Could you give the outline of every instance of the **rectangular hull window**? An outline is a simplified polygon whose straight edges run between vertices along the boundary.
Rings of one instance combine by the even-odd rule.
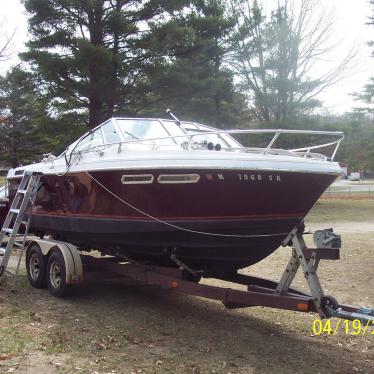
[[[160,174],[158,178],[158,182],[162,184],[169,184],[188,183],[196,183],[200,180],[200,175],[196,174]]]
[[[152,174],[140,174],[136,175],[123,175],[121,179],[122,184],[149,184],[153,183],[154,177]]]

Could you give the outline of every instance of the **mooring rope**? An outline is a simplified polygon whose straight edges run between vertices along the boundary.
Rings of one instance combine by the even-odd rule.
[[[157,222],[162,224],[173,228],[178,230],[196,234],[211,236],[224,237],[243,238],[266,237],[281,236],[285,236],[289,234],[288,232],[275,234],[266,234],[250,235],[228,234],[224,234],[207,232],[195,230],[188,229],[171,223],[160,219],[149,214],[131,204],[123,199],[105,186],[99,181],[91,174],[87,171],[84,172],[94,181],[106,191],[121,202],[132,209],[136,211],[142,215],[147,217]]]

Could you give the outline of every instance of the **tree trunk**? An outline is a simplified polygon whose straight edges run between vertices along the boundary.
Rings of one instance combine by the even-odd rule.
[[[110,78],[111,93],[108,97],[106,102],[107,106],[107,116],[112,117],[114,113],[114,109],[116,104],[116,100],[118,97],[117,93],[118,87],[118,74],[119,66],[118,62],[119,44],[119,38],[120,36],[118,30],[115,29],[113,37],[112,60],[112,74]],[[116,6],[116,12],[121,12],[121,7],[122,5],[120,1],[117,1]]]
[[[222,125],[221,120],[221,99],[219,89],[216,89],[215,95],[214,96],[215,116],[216,124]],[[221,62],[220,57],[218,53],[218,42],[216,38],[215,42],[216,54],[214,58],[214,74],[216,79],[218,80],[220,73],[220,68]]]
[[[89,96],[89,107],[88,105],[89,113],[89,118],[88,127],[91,129],[97,126],[102,123],[105,119],[103,113],[103,104],[101,99],[99,98],[94,93]]]
[[[89,111],[89,120],[88,124],[89,128],[93,128],[100,124],[104,120],[103,105],[104,104],[101,91],[101,80],[102,80],[100,68],[98,66],[96,61],[92,60],[89,64],[89,103],[88,107]],[[95,3],[95,4],[88,14],[89,24],[90,42],[95,46],[101,46],[104,44],[102,19],[103,15],[103,4]]]

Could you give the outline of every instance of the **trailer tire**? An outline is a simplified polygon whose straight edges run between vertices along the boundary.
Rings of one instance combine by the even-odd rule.
[[[190,281],[194,283],[199,283],[201,279],[201,275],[199,274],[193,274],[187,271],[183,270],[182,273],[182,279],[185,280]]]
[[[27,250],[26,259],[26,266],[29,283],[35,288],[46,288],[47,284],[46,277],[46,266],[47,258],[43,254],[38,244],[34,244]]]
[[[335,298],[331,296],[323,296],[321,300],[321,308],[323,312],[326,316],[328,318],[332,317],[331,310],[336,310],[339,308],[339,304]]]
[[[66,282],[66,267],[64,258],[62,254],[59,250],[54,250],[50,256],[48,260],[46,271],[46,276],[48,288],[51,294],[56,297],[62,297],[67,296],[70,289],[69,285]]]

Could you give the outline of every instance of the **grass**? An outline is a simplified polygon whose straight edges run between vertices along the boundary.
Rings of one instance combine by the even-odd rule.
[[[19,287],[15,295],[5,286],[0,286],[0,373],[20,367],[20,371],[31,370],[43,372],[80,373],[226,373],[330,372],[373,372],[372,358],[373,336],[352,336],[340,333],[335,336],[311,336],[311,326],[315,315],[304,314],[267,308],[250,308],[233,311],[226,310],[217,302],[165,291],[158,288],[146,287],[114,281],[83,284],[69,299],[53,299],[46,290],[33,289],[28,284],[23,271],[19,281]],[[374,263],[371,253],[374,243],[374,233],[356,234],[345,234],[341,261],[328,261],[321,264],[320,277],[325,289],[345,302],[352,304],[372,305],[374,297],[372,286],[374,280],[372,271]],[[307,217],[307,222],[369,222],[374,220],[374,200],[323,200],[318,202]],[[247,270],[253,275],[269,277],[280,274],[289,256],[289,249],[282,249],[264,261]],[[305,284],[304,278],[298,275],[295,280],[298,288]],[[304,355],[294,355],[298,350]]]
[[[4,176],[0,176],[0,186],[4,185],[6,182],[6,177]]]
[[[367,221],[374,221],[374,199],[354,200],[344,199],[338,200],[331,199],[329,200],[321,200],[317,202],[306,218],[306,222],[313,223],[336,222],[360,222],[364,220]]]

